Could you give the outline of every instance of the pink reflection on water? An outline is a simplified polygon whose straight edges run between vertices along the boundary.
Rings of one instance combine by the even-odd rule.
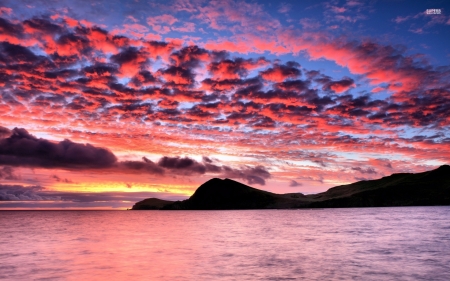
[[[70,211],[0,212],[0,245],[0,279],[23,280],[41,279],[60,280],[297,280],[349,280],[353,279],[376,280],[450,280],[450,258],[447,254],[450,250],[450,234],[449,207],[413,208],[383,208],[304,210],[219,211]]]

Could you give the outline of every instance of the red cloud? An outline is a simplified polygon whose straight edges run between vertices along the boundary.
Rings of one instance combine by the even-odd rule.
[[[276,65],[272,68],[270,68],[264,71],[260,72],[261,76],[266,80],[268,80],[274,82],[282,82],[288,78],[294,78],[298,77],[301,73],[295,66],[300,66],[295,64],[293,65]]]

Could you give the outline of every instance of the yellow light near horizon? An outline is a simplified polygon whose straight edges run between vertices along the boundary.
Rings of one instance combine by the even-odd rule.
[[[77,192],[90,192],[94,193],[105,192],[139,192],[172,193],[181,195],[190,196],[195,190],[197,186],[195,185],[164,184],[152,184],[139,182],[135,183],[133,182],[129,183],[119,182],[84,182],[80,183],[76,183],[66,184],[56,183],[46,189],[52,191]]]

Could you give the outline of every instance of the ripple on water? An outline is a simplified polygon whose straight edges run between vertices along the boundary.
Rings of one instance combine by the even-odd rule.
[[[450,207],[412,207],[408,208],[371,208],[349,209],[292,210],[204,211],[152,211],[132,212],[102,211],[26,212],[2,211],[0,217],[0,279],[13,280],[187,280],[414,280],[450,280]]]

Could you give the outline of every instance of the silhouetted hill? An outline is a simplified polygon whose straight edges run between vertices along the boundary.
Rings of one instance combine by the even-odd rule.
[[[149,198],[138,202],[133,205],[132,210],[156,210],[160,209],[169,204],[173,203],[175,201],[160,200],[162,199],[153,198]]]
[[[309,207],[370,207],[393,206],[418,206],[441,205],[450,205],[450,165],[443,165],[437,169],[417,174],[407,173],[394,174],[377,180],[362,181],[351,184],[334,187],[325,192],[307,196],[313,200]]]
[[[281,195],[259,190],[233,180],[213,178],[201,185],[189,199],[182,201],[178,201],[170,205],[166,205],[163,209],[178,209],[201,210],[239,209],[254,209],[277,208],[290,207],[298,200],[286,198]],[[287,205],[283,207],[283,203],[287,203]]]
[[[172,202],[152,198],[141,201],[133,205],[133,210],[142,209],[187,210],[215,210],[238,209],[271,209],[344,207],[370,207],[393,206],[415,206],[450,205],[450,166],[444,165],[437,169],[430,171],[416,174],[408,173],[395,174],[375,180],[363,181],[331,188],[325,192],[311,195],[304,195],[300,193],[282,194],[276,194],[253,188],[244,184],[228,179],[223,179],[214,178],[201,185],[188,200]]]

